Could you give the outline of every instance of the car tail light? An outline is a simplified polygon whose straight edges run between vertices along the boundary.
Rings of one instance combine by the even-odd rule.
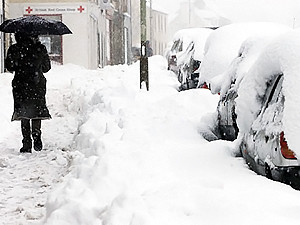
[[[205,83],[207,82],[204,83],[199,87],[205,89],[209,89],[208,85]]]
[[[288,145],[286,140],[284,136],[284,132],[281,132],[280,136],[280,140],[281,152],[284,158],[289,159],[298,159],[295,156],[294,152],[288,148]]]

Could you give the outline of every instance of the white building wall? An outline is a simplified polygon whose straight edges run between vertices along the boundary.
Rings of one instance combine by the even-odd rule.
[[[70,63],[83,66],[92,69],[96,66],[91,66],[89,58],[89,42],[88,38],[89,36],[89,32],[87,24],[89,24],[87,13],[83,14],[79,14],[75,15],[69,14],[62,14],[62,20],[69,28],[73,34],[63,35],[63,64],[67,64]]]
[[[106,14],[104,10],[103,12],[99,12],[101,13],[101,17],[99,21],[98,19],[98,27],[100,43],[100,47],[99,52],[100,56],[99,63],[99,67],[103,67],[108,64],[109,59],[108,59],[107,55],[109,55],[109,33],[107,33],[107,29],[109,29],[109,23],[107,17],[106,19]]]
[[[81,13],[77,11],[75,12],[68,12],[56,11],[51,13],[54,14],[61,14],[62,18],[62,22],[66,24],[72,32],[73,34],[62,35],[62,48],[63,64],[71,63],[83,66],[89,69],[96,69],[99,65],[101,60],[103,65],[99,66],[105,66],[107,61],[105,58],[100,60],[98,54],[99,54],[98,47],[102,46],[102,50],[107,51],[106,45],[108,42],[106,38],[107,22],[105,15],[105,10],[101,10],[99,6],[94,3],[82,2],[74,1],[74,3],[61,3],[57,2],[39,3],[35,0],[33,4],[24,0],[23,3],[19,3],[10,3],[10,18],[14,18],[22,16],[26,14],[25,9],[29,6],[34,9],[43,8],[51,8],[56,9],[69,7],[75,9],[81,5],[84,9]],[[30,14],[41,15],[52,14],[49,12],[40,12],[34,11]],[[99,43],[98,33],[101,35],[103,43]]]
[[[152,14],[153,18],[152,25],[153,23],[152,36],[153,38],[152,43],[153,41],[152,46],[154,53],[154,54],[159,55],[164,55],[164,52],[167,45],[168,40],[167,35],[167,14],[165,14],[155,10],[153,10]],[[149,31],[150,33],[150,29],[149,27]]]
[[[140,47],[141,43],[140,42],[140,0],[132,0],[132,6],[131,4],[132,9],[131,13],[132,21],[131,19],[132,25],[132,31],[133,29],[132,38],[132,46],[136,47]]]

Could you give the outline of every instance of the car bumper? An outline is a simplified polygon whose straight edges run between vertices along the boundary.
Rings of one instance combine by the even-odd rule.
[[[255,161],[248,153],[245,149],[247,149],[246,146],[242,145],[241,153],[243,158],[245,159],[247,164],[252,170],[261,175],[265,176],[270,179],[290,185],[292,187],[297,190],[300,190],[300,166],[292,166],[282,167],[278,166],[266,167],[265,163],[260,161],[260,162]]]
[[[289,185],[298,190],[300,190],[300,166],[295,166],[291,167],[276,167],[271,170],[272,177],[274,180],[282,182]]]

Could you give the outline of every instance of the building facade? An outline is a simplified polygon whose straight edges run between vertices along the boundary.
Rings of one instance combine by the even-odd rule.
[[[15,18],[28,15],[37,15],[43,17],[62,21],[64,23],[69,27],[73,34],[71,34],[60,36],[53,35],[41,37],[41,41],[45,44],[49,53],[51,60],[59,64],[64,64],[71,63],[83,66],[89,69],[95,69],[109,64],[110,60],[110,56],[109,14],[112,14],[113,8],[109,0],[47,0],[43,1],[39,0],[9,0],[9,18]]]
[[[110,48],[111,52],[110,57],[112,65],[123,64],[129,64],[131,61],[131,54],[132,38],[131,15],[131,0],[112,0],[112,4],[114,8],[114,11],[110,19]]]
[[[193,2],[191,1],[185,1],[181,2],[178,10],[175,17],[168,23],[168,40],[172,40],[173,36],[178,30],[182,29],[200,27],[215,28],[226,25],[231,23],[231,21],[223,17],[207,7],[206,2],[202,0],[198,0]]]
[[[149,17],[148,24],[149,39],[152,47],[153,49],[153,53],[157,55],[164,55],[166,47],[167,47],[168,40],[167,35],[167,21],[168,17],[167,14],[157,10],[155,10],[148,8],[148,12],[150,16],[150,9],[151,11],[151,16]],[[151,19],[151,24],[150,22]]]
[[[160,55],[164,55],[164,52],[168,42],[167,35],[167,28],[168,30],[167,23],[168,16],[166,13],[150,8],[150,4],[147,7],[146,19],[147,25],[147,38],[150,42],[154,54]],[[132,35],[132,45],[135,47],[140,47],[141,43],[140,34],[140,0],[132,0],[132,30],[134,31]]]
[[[140,0],[8,0],[6,19],[30,15],[36,15],[51,19],[59,20],[66,24],[74,34],[59,36],[51,35],[39,37],[48,50],[51,60],[59,64],[65,64],[70,63],[80,65],[90,69],[94,69],[108,65],[127,64],[131,63],[133,59],[132,50],[132,46],[140,48]],[[154,54],[158,54],[163,55],[167,44],[167,14],[150,8],[148,4],[147,11],[147,38],[150,42]],[[7,41],[7,47],[12,43],[13,35],[9,35],[9,37],[3,39]]]

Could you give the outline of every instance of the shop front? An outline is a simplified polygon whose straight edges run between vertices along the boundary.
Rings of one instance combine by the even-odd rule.
[[[106,54],[102,53],[108,50],[105,46],[108,41],[106,35],[106,10],[102,9],[96,2],[84,1],[60,1],[48,0],[47,3],[35,0],[28,1],[22,0],[10,0],[10,17],[14,18],[22,16],[37,15],[42,17],[61,21],[69,27],[73,34],[71,34],[60,36],[54,35],[40,36],[40,40],[46,47],[53,63],[62,64],[70,63],[80,65],[90,69],[94,69],[98,67],[100,62],[105,65],[107,60],[104,58]],[[101,38],[96,37],[101,36]]]

